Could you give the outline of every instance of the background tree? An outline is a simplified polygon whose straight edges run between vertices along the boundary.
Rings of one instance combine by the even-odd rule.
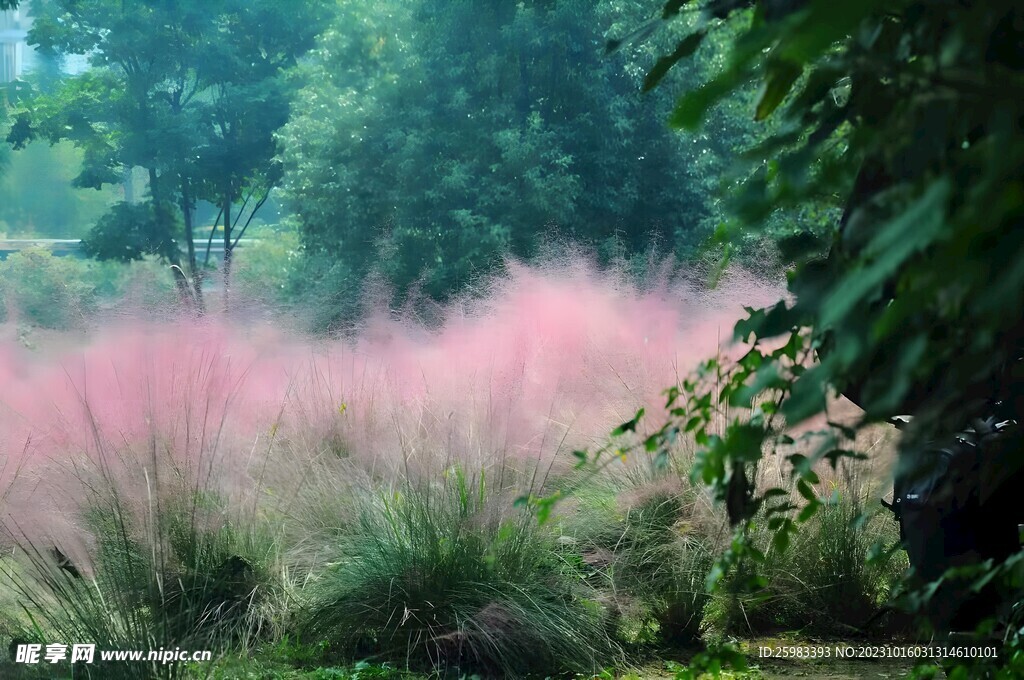
[[[224,249],[223,274],[226,288],[229,282],[234,248],[281,178],[276,133],[288,121],[293,88],[287,74],[296,64],[297,59],[312,47],[327,15],[324,4],[313,2],[303,9],[292,8],[284,12],[280,4],[270,0],[255,3],[239,0],[227,3],[218,21],[219,31],[231,37],[229,41],[214,39],[203,45],[202,52],[207,62],[203,72],[207,88],[200,107],[203,137],[195,149],[194,169],[182,183],[182,196],[203,198],[219,207]]]
[[[34,5],[35,22],[29,40],[45,54],[89,56],[93,69],[69,79],[52,97],[39,97],[18,117],[10,140],[20,145],[39,135],[54,141],[67,138],[84,149],[85,166],[75,183],[94,187],[121,182],[126,172],[137,166],[147,170],[151,218],[140,224],[154,231],[142,242],[160,245],[178,239],[178,219],[183,226],[191,278],[189,295],[201,300],[199,267],[194,246],[196,199],[211,198],[224,209],[225,273],[230,273],[230,253],[235,243],[231,202],[239,200],[244,187],[273,181],[274,129],[285,121],[279,111],[287,111],[289,93],[281,75],[310,47],[323,22],[325,2],[310,2],[285,6],[279,3],[224,0],[217,2],[127,3],[111,0],[42,0]],[[92,252],[104,258],[118,251],[118,231],[108,228],[130,212],[122,209],[92,235]],[[153,250],[179,265],[177,248]],[[255,108],[263,106],[265,117],[253,115]]]
[[[327,294],[337,319],[371,267],[397,288],[400,297],[412,288],[442,300],[493,269],[507,253],[529,258],[547,241],[571,240],[594,248],[605,262],[642,253],[655,246],[664,253],[691,255],[719,221],[715,178],[728,163],[732,143],[740,143],[752,127],[743,119],[723,115],[721,129],[685,139],[664,129],[672,101],[664,90],[643,98],[639,90],[645,72],[666,42],[634,44],[609,57],[604,54],[605,33],[647,18],[661,6],[656,2],[590,2],[576,1],[509,3],[420,0],[416,2],[346,3],[309,64],[293,118],[283,132],[286,198],[298,219],[308,260],[302,275],[311,287]],[[709,68],[717,57],[711,45],[698,62]],[[677,86],[696,81],[692,72],[672,76]]]
[[[33,144],[22,150],[8,154],[7,171],[0,176],[0,224],[0,231],[32,237],[59,238],[82,238],[117,197],[116,190],[95,191],[74,188],[72,181],[80,171],[82,163],[81,152],[66,142],[53,146],[46,144]]]
[[[7,163],[5,174],[0,174],[0,232],[31,237],[80,238],[113,201],[114,191],[89,191],[76,188],[72,182],[82,169],[82,152],[69,142],[55,145],[40,144],[12,153],[8,144],[0,145],[0,164]],[[5,137],[8,130],[7,107],[18,107],[31,92],[53,93],[59,84],[62,68],[61,59],[37,55],[23,78],[8,85],[5,92],[0,93],[0,126]]]

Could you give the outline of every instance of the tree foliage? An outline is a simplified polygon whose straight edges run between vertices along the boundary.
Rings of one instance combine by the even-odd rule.
[[[784,352],[752,354],[742,378],[757,379],[731,399],[744,405],[768,389],[787,389],[781,411],[792,424],[824,411],[827,385],[856,393],[869,422],[912,412],[917,433],[953,432],[977,414],[1018,357],[1021,335],[1022,271],[1019,262],[1023,144],[1017,128],[1022,112],[1021,11],[1012,3],[947,5],[927,2],[880,6],[862,4],[834,13],[831,7],[813,2],[779,20],[767,21],[765,7],[745,16],[750,25],[737,41],[729,65],[706,84],[679,99],[672,121],[693,128],[716,99],[750,79],[762,80],[758,116],[778,107],[788,97],[781,129],[747,156],[763,169],[746,184],[740,203],[748,224],[781,206],[838,194],[847,196],[843,231],[836,230],[831,257],[819,260],[821,245],[811,238],[791,240],[790,255],[801,262],[789,281],[797,299],[755,312],[736,329],[739,338],[760,340],[793,333]],[[796,359],[796,349],[828,349],[820,363],[808,369],[782,365],[782,358]]]
[[[144,239],[158,243],[175,236],[176,212],[180,212],[196,296],[199,292],[199,269],[193,244],[196,201],[204,199],[220,207],[225,254],[225,277],[229,274],[232,248],[280,176],[275,164],[275,132],[286,121],[291,92],[286,73],[311,46],[323,23],[327,3],[320,1],[285,5],[271,0],[249,1],[236,0],[126,3],[114,0],[40,0],[33,5],[35,20],[29,39],[44,55],[87,55],[93,68],[67,79],[55,93],[32,98],[17,114],[9,140],[19,146],[39,137],[54,141],[69,139],[83,150],[85,161],[75,186],[96,187],[119,182],[136,166],[146,169],[153,219],[141,222],[136,229],[150,225],[155,231]],[[112,238],[115,242],[93,244],[96,253],[110,253],[120,235],[109,228],[124,216],[123,207],[89,237],[94,241]],[[178,251],[163,249],[159,252],[177,265]]]
[[[702,448],[693,474],[714,488],[740,532],[714,576],[745,555],[757,555],[741,538],[755,513],[766,508],[778,547],[784,548],[792,532],[825,502],[813,491],[815,462],[852,456],[827,435],[811,456],[791,455],[792,477],[806,504],[794,508],[777,488],[757,494],[749,480],[766,446],[787,441],[777,434],[781,422],[795,424],[828,412],[828,396],[838,390],[850,395],[865,410],[860,426],[906,413],[914,418],[900,444],[904,464],[922,451],[922,442],[960,431],[972,418],[988,416],[997,399],[1018,423],[1024,416],[1019,369],[1024,318],[1024,137],[1024,9],[1012,1],[951,3],[931,1],[833,3],[816,0],[713,1],[703,8],[706,30],[715,31],[719,18],[742,29],[732,42],[732,55],[711,79],[680,97],[669,120],[679,128],[698,129],[717,100],[754,82],[760,89],[751,117],[779,119],[769,137],[745,156],[754,172],[737,197],[742,226],[754,230],[775,210],[838,199],[845,213],[825,239],[799,226],[783,246],[796,265],[788,280],[793,299],[754,311],[736,327],[736,338],[753,342],[753,349],[733,368],[707,362],[700,376],[669,394],[669,406],[678,419],[644,443],[652,451],[681,432],[694,432]],[[1021,469],[1019,429],[1005,445],[988,451],[997,474],[981,480],[981,499],[1013,496],[1008,480]],[[727,406],[752,408],[731,418],[723,433],[711,427]],[[691,4],[682,0],[665,4],[667,21]],[[777,338],[774,350],[762,343]]]
[[[663,252],[692,253],[719,221],[715,178],[728,163],[733,146],[749,141],[749,123],[724,114],[714,129],[689,139],[674,135],[663,125],[672,103],[667,90],[640,96],[643,73],[665,42],[634,44],[612,55],[604,55],[605,32],[616,32],[658,9],[657,2],[577,1],[507,3],[419,0],[415,2],[347,3],[313,56],[293,119],[284,130],[287,196],[301,226],[307,253],[323,263],[319,275],[328,280],[343,268],[362,278],[371,264],[401,292],[415,286],[437,298],[465,288],[509,253],[528,258],[546,241],[570,240],[594,247],[605,260],[641,253],[656,244]],[[719,55],[712,48],[699,54],[700,69],[709,69]],[[697,82],[692,73],[678,72],[671,79],[676,86]]]
[[[67,142],[56,145],[36,144],[7,155],[6,171],[0,171],[0,231],[49,238],[68,238],[81,237],[109,207],[114,198],[115,190],[96,191],[76,189],[71,182],[79,174],[82,163],[81,152]],[[0,155],[9,149],[4,145]]]

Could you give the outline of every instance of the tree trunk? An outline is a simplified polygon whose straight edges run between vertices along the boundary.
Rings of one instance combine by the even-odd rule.
[[[197,310],[201,315],[204,311],[204,306],[201,287],[202,283],[201,273],[197,265],[194,241],[194,203],[191,196],[189,181],[183,180],[181,188],[181,205],[183,216],[189,263],[189,271],[191,278],[191,287],[193,288]]]
[[[181,272],[180,261],[180,255],[178,249],[174,248],[170,254],[171,270],[178,290],[183,302],[190,307],[194,307],[195,303],[191,287]],[[164,232],[163,227],[170,227],[166,223],[167,212],[164,207],[160,190],[161,188],[156,168],[148,168],[150,196],[153,204],[154,216],[156,220],[164,222],[157,231]]]
[[[129,204],[134,204],[136,201],[134,187],[134,175],[133,168],[130,167],[125,170],[123,177],[124,201]]]
[[[232,240],[231,238],[233,226],[231,220],[231,202],[230,198],[224,198],[223,202],[224,232],[223,238],[224,244],[224,251],[222,267],[223,281],[223,291],[224,311],[227,312],[229,305],[229,289],[231,273],[232,253]]]

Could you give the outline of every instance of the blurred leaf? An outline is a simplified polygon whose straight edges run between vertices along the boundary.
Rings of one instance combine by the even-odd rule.
[[[700,31],[688,36],[680,42],[675,51],[671,54],[660,58],[647,75],[642,86],[642,91],[647,92],[656,87],[672,67],[681,60],[692,55],[699,47],[706,36],[706,32]]]
[[[820,324],[824,327],[830,327],[845,317],[872,292],[878,290],[884,282],[891,279],[910,256],[916,253],[946,228],[944,209],[949,197],[950,187],[947,181],[941,180],[933,183],[926,189],[922,196],[886,224],[875,230],[876,235],[865,248],[864,257],[871,258],[856,278],[831,293],[822,306]]]
[[[616,437],[621,436],[627,432],[635,432],[639,422],[644,415],[646,409],[640,408],[632,419],[623,423],[610,432],[612,437]]]
[[[755,120],[762,121],[773,113],[782,102],[802,73],[802,68],[798,65],[788,62],[772,62],[768,68],[768,72],[756,107]]]
[[[697,89],[682,96],[677,103],[669,119],[670,125],[687,130],[695,130],[702,122],[708,110],[728,95],[742,82],[746,75],[744,71],[737,69],[730,69]]]

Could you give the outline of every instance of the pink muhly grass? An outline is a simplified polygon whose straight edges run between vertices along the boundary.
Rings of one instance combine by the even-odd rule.
[[[128,478],[160,459],[227,494],[252,494],[254,487],[301,476],[302,463],[320,456],[338,456],[376,476],[429,475],[456,463],[472,470],[497,466],[521,469],[571,466],[570,449],[601,443],[610,429],[644,405],[654,426],[663,414],[663,392],[730,338],[732,324],[743,315],[742,306],[766,304],[778,299],[782,292],[738,271],[711,295],[686,286],[665,284],[647,290],[575,262],[559,270],[512,265],[484,299],[451,304],[435,330],[382,313],[372,316],[353,338],[316,341],[262,322],[245,326],[213,317],[165,322],[121,319],[93,333],[83,348],[55,355],[30,353],[10,343],[0,343],[0,487],[9,488],[16,470],[22,479],[8,503],[7,514],[32,516],[45,511],[37,486],[79,459],[97,465],[115,458]]]

